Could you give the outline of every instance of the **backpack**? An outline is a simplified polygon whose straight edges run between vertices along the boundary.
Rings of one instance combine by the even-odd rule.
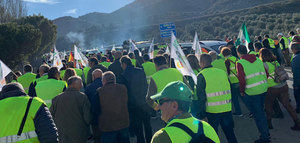
[[[287,81],[289,78],[287,73],[282,65],[278,66],[277,65],[274,61],[273,63],[270,64],[273,64],[275,67],[275,73],[273,78],[272,76],[270,77],[274,79],[274,82],[278,83],[282,83]]]
[[[191,141],[188,143],[215,143],[214,141],[209,138],[205,136],[203,129],[203,125],[201,121],[198,121],[198,129],[197,133],[195,133],[189,128],[185,125],[181,123],[176,122],[171,124],[171,125],[168,126],[171,127],[175,127],[179,128],[184,131],[192,137]]]

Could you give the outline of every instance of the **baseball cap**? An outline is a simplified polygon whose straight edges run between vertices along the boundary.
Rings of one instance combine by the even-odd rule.
[[[176,82],[172,82],[166,85],[166,87],[159,93],[150,97],[151,99],[155,100],[159,100],[165,98],[176,100],[184,101],[188,102],[192,102],[192,98],[193,94],[192,92],[186,84],[180,81],[174,81]]]

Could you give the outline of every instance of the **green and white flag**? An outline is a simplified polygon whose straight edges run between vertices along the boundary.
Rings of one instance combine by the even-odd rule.
[[[171,55],[170,55],[174,60],[175,65],[176,67],[182,74],[183,75],[191,76],[193,79],[195,84],[196,82],[197,84],[197,77],[191,67],[188,61],[179,44],[174,34],[172,32],[171,41]]]
[[[247,47],[248,47],[248,45],[250,42],[250,37],[249,37],[247,29],[245,23],[243,23],[242,27],[240,29],[238,37],[235,43],[235,45],[243,45]]]
[[[54,46],[53,62],[53,65],[51,66],[56,67],[58,67],[58,69],[61,69],[63,66],[59,53],[57,50],[55,45]]]

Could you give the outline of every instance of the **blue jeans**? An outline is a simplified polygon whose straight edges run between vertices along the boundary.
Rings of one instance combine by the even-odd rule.
[[[130,143],[129,135],[129,131],[128,128],[124,128],[126,129],[122,129],[118,131],[108,132],[102,132],[101,135],[101,143]]]
[[[236,84],[231,84],[231,90],[232,100],[232,104],[234,108],[234,113],[238,114],[242,114],[241,108],[240,105],[238,98],[241,98],[240,94],[239,83],[234,83]]]
[[[209,113],[205,114],[207,115],[208,122],[215,130],[218,134],[218,126],[221,125],[221,127],[227,139],[228,143],[237,143],[237,140],[234,131],[234,123],[231,112],[225,112],[223,113]]]
[[[243,96],[246,106],[247,106],[251,113],[253,113],[254,119],[257,127],[261,135],[261,137],[260,138],[264,140],[268,140],[270,136],[268,126],[267,120],[264,109],[264,105],[266,94],[267,93],[262,93],[264,94],[254,95],[249,95],[245,94],[245,96]]]

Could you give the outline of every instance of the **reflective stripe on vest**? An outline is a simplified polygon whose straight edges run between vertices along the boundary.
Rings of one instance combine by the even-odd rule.
[[[206,97],[212,97],[219,96],[227,94],[231,94],[231,91],[229,90],[225,90],[227,91],[223,91],[212,93],[205,94],[208,96]]]
[[[246,88],[250,88],[258,86],[262,84],[267,83],[267,80],[264,80],[253,84],[247,85],[246,84]]]
[[[22,133],[19,137],[18,135],[14,135],[3,137],[0,138],[0,143],[11,143],[23,141],[29,139],[38,137],[37,136],[37,135],[35,131],[29,131],[31,132]]]
[[[211,106],[224,105],[231,103],[231,100],[227,100],[223,101],[213,102],[206,103],[207,106]]]
[[[259,75],[265,75],[265,72],[260,72],[256,73],[246,76],[246,79],[249,79]]]

